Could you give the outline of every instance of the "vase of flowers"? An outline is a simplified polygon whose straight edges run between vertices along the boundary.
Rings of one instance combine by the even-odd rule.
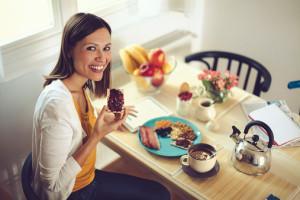
[[[227,97],[230,92],[231,88],[238,85],[238,77],[235,75],[231,74],[227,71],[223,74],[222,75],[220,71],[208,70],[204,70],[198,75],[198,79],[201,80],[205,90],[208,97],[214,100],[214,102],[219,103],[220,103],[224,102],[227,98]]]

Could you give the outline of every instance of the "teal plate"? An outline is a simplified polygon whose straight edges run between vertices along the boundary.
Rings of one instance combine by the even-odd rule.
[[[160,140],[160,149],[158,150],[152,149],[147,147],[143,145],[142,140],[141,142],[140,130],[138,130],[138,135],[140,143],[146,150],[152,153],[160,156],[171,157],[178,157],[187,153],[187,150],[171,145],[172,139],[168,137],[162,137],[158,136],[159,142]],[[168,120],[174,122],[180,122],[185,124],[192,128],[197,137],[196,138],[193,142],[194,143],[200,143],[202,138],[201,139],[201,134],[197,126],[190,122],[184,119],[178,117],[172,116],[166,116],[162,117],[154,118],[144,123],[143,126],[153,127],[155,126],[155,122],[161,120]]]

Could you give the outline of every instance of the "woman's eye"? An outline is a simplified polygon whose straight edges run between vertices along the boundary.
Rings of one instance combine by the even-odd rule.
[[[95,51],[96,49],[97,48],[93,46],[89,46],[88,48],[87,46],[87,50],[91,51]]]
[[[109,46],[107,47],[106,48],[105,46],[104,51],[110,51],[111,49],[111,47]]]

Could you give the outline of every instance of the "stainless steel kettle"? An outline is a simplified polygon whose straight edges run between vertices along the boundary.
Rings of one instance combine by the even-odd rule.
[[[261,175],[265,173],[270,169],[271,165],[271,149],[274,139],[273,133],[271,129],[268,125],[261,121],[250,121],[246,126],[244,130],[244,136],[240,137],[241,132],[236,126],[232,126],[233,131],[230,137],[236,143],[231,159],[234,167],[239,171],[249,175]],[[264,129],[264,132],[268,135],[269,139],[267,146],[260,140],[259,136],[255,134],[251,136],[246,137],[249,130],[252,126],[258,126]]]

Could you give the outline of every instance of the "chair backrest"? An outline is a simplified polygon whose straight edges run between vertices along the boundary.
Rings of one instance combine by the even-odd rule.
[[[220,66],[221,62],[219,61],[224,59],[227,60],[227,64],[226,69],[232,73],[233,73],[240,77],[242,70],[246,70],[246,74],[242,88],[247,91],[249,80],[250,75],[252,69],[256,71],[256,77],[252,93],[258,96],[260,96],[261,91],[266,92],[270,89],[271,81],[272,80],[271,75],[267,69],[263,65],[252,59],[245,56],[233,53],[220,51],[203,51],[205,52],[200,52],[189,55],[185,57],[185,62],[190,63],[188,62],[195,61],[199,61],[205,64],[208,69],[215,70]],[[235,61],[238,63],[236,72],[234,73],[232,69],[233,63]]]
[[[300,80],[295,80],[297,81],[290,81],[288,84],[288,89],[291,89],[300,88]]]
[[[32,154],[30,153],[27,157],[23,165],[22,170],[22,178],[21,176],[22,181],[22,185],[23,191],[25,195],[25,197],[29,200],[38,200],[38,198],[34,192],[32,186],[31,187],[32,173]]]

